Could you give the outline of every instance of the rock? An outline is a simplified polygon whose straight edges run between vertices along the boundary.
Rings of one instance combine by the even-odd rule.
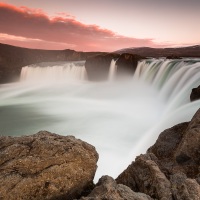
[[[199,200],[200,198],[200,185],[195,181],[197,180],[186,178],[188,177],[184,174],[182,173],[178,173],[173,175],[172,175],[170,179],[172,184],[172,186],[173,196],[174,196],[176,200]]]
[[[128,186],[133,190],[141,192],[146,194],[155,199],[161,199],[172,200],[171,184],[170,182],[165,175],[160,169],[156,162],[156,157],[152,154],[144,154],[146,155],[141,155],[137,157],[135,161],[116,179],[117,183],[123,184]],[[127,180],[127,177],[131,177],[132,178]]]
[[[117,68],[117,75],[118,77],[127,76],[125,77],[129,76],[132,77],[137,67],[138,61],[142,59],[143,58],[142,56],[126,53],[123,54],[122,53],[116,62]]]
[[[159,136],[156,142],[153,146],[149,148],[147,152],[149,153],[153,153],[157,158],[159,161],[157,162],[159,166],[168,178],[169,178],[170,175],[179,171],[180,169],[182,172],[182,168],[178,167],[177,168],[177,164],[174,158],[174,155],[177,150],[178,146],[179,145],[188,126],[189,122],[185,122],[174,126],[170,128],[163,131]]]
[[[199,100],[200,98],[200,86],[196,87],[198,88],[193,88],[190,96],[190,100],[192,101]]]
[[[157,199],[175,199],[180,200],[184,199],[193,200],[200,199],[199,187],[200,181],[200,108],[190,122],[181,123],[163,131],[159,136],[155,144],[149,148],[146,154],[138,156],[134,162],[123,172],[116,179],[117,183],[123,184],[131,188],[132,190],[141,192]]]
[[[180,59],[182,58],[178,56],[174,54],[175,55],[170,55],[165,58],[169,59]]]
[[[82,197],[81,200],[149,200],[153,199],[151,198],[147,195],[140,193],[133,192],[130,188],[126,186],[121,184],[117,184],[116,181],[112,178],[108,176],[103,176],[99,181],[96,186],[90,194],[86,197]]]
[[[30,136],[13,137],[5,136],[0,136],[0,199],[10,200],[21,199],[68,199],[79,198],[84,189],[91,185],[97,166],[98,155],[94,147],[72,136],[61,136],[44,131],[38,133]]]
[[[191,178],[196,178],[197,176],[200,172],[200,127],[200,108],[193,117],[187,128],[179,145],[175,154],[176,162],[185,170],[184,173],[186,173],[187,176]]]
[[[88,78],[89,80],[94,81],[99,81],[108,80],[109,73],[110,67],[110,66],[112,59],[115,59],[119,57],[119,55],[117,54],[102,54],[104,55],[99,55],[92,57],[91,57],[86,60],[85,67],[87,72]]]

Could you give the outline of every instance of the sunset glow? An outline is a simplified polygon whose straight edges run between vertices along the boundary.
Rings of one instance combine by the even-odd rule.
[[[196,22],[200,17],[197,7],[200,6],[200,2],[196,0],[188,1],[183,0],[181,4],[176,1],[165,3],[161,3],[157,0],[145,1],[147,0],[137,1],[138,0],[115,1],[111,0],[107,2],[105,1],[100,2],[87,0],[83,2],[79,0],[71,1],[67,1],[59,0],[55,2],[42,3],[38,0],[33,2],[29,0],[20,0],[18,1],[12,0],[0,2],[0,42],[13,45],[31,48],[54,49],[71,49],[83,51],[113,51],[124,48],[131,47],[140,47],[144,46],[155,47],[167,47],[193,45],[200,43],[200,29]]]

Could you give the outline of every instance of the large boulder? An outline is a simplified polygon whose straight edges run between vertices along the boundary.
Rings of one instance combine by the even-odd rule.
[[[117,54],[109,53],[107,54],[99,55],[92,57],[88,58],[86,61],[85,66],[87,73],[88,79],[92,81],[99,81],[108,80],[109,74],[110,66],[112,59],[116,59],[120,56]]]
[[[99,181],[96,186],[90,194],[86,197],[82,197],[81,200],[152,200],[152,198],[147,195],[146,194],[133,192],[130,188],[126,186],[121,184],[117,184],[115,180],[112,178],[108,176],[103,176]]]
[[[27,200],[32,199],[70,199],[79,198],[81,193],[92,184],[97,166],[98,155],[94,147],[72,136],[61,136],[44,131],[42,131],[34,135],[17,137],[1,136],[0,139],[0,199],[10,200],[21,199]]]
[[[175,154],[175,157],[176,161],[180,167],[181,166],[184,170],[184,173],[186,173],[188,177],[192,178],[196,178],[199,173],[200,175],[200,109],[199,109],[194,116],[188,126],[180,143]]]
[[[198,88],[193,88],[190,96],[190,100],[192,101],[199,100],[200,98],[200,86],[196,87]]]

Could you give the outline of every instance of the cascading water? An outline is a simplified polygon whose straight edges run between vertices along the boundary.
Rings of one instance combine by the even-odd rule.
[[[65,63],[67,62],[57,64],[47,63],[36,64],[29,66],[23,67],[21,73],[21,81],[26,81],[30,82],[41,81],[45,82],[56,81],[60,81],[79,80],[83,80],[87,78],[85,67],[85,61],[79,61],[75,62],[71,62]]]
[[[114,78],[116,73],[117,65],[116,67],[116,62],[117,60],[112,59],[110,64],[109,75],[109,79],[110,81],[114,80]]]
[[[26,67],[22,69],[21,78],[21,82],[17,83],[7,84],[0,86],[0,135],[15,135],[32,134],[42,130],[46,130],[60,134],[67,135],[73,135],[95,146],[100,156],[96,178],[96,180],[102,175],[108,174],[115,177],[127,167],[136,155],[145,152],[148,147],[153,144],[161,131],[178,123],[190,120],[200,106],[200,101],[189,103],[189,96],[192,88],[200,85],[200,59],[183,59],[179,60],[150,59],[139,62],[137,69],[132,80],[112,81],[97,83],[90,82],[82,79],[84,70],[84,66],[78,66],[78,72],[75,70],[77,63],[55,64],[50,67]],[[115,73],[115,64],[112,60],[109,79],[113,80]],[[50,84],[44,84],[38,83],[38,79],[44,80]],[[67,79],[76,81],[57,81]],[[31,84],[24,80],[32,80]],[[51,80],[57,80],[53,83]]]

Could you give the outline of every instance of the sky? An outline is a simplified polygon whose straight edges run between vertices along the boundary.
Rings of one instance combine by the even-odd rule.
[[[100,0],[41,0],[4,0],[0,2],[0,43],[9,44],[22,47],[42,49],[73,49],[79,51],[113,51],[124,48],[133,47],[141,47],[145,46],[158,48],[188,46],[200,44],[200,28],[199,24],[200,16],[200,0]]]

